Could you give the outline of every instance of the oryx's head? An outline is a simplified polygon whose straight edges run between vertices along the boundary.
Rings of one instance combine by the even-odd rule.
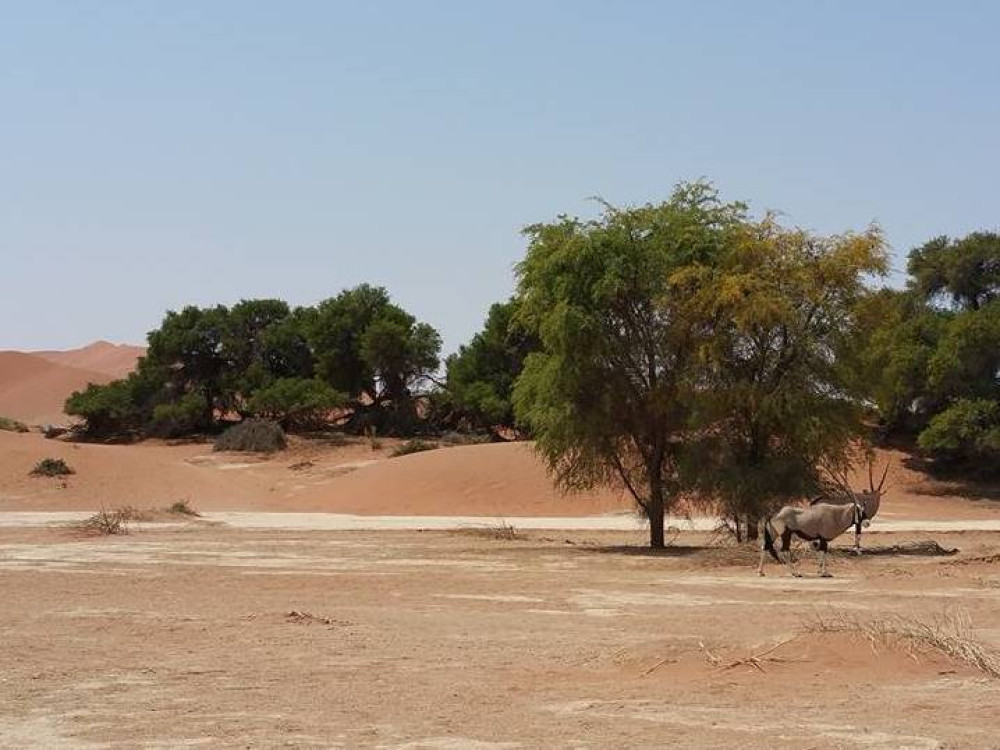
[[[885,485],[889,468],[889,464],[887,460],[883,473],[877,485],[874,480],[874,472],[873,461],[868,461],[869,488],[855,494],[855,497],[862,507],[865,517],[863,521],[863,525],[867,526],[878,511],[882,497],[886,490]]]

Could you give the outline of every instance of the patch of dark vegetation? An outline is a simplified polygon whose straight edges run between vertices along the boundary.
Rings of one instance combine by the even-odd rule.
[[[271,421],[258,419],[246,419],[224,431],[215,441],[214,450],[219,451],[237,451],[273,453],[287,448],[287,441],[283,429],[276,423]]]
[[[31,476],[42,477],[51,477],[71,475],[76,472],[61,458],[45,458],[38,462],[30,473]]]
[[[863,548],[862,556],[915,556],[920,557],[953,556],[960,551],[956,548],[944,548],[935,540],[923,540],[891,545],[882,545]],[[839,556],[854,557],[854,552],[848,548],[835,548],[830,551]]]
[[[416,438],[407,441],[393,448],[389,455],[392,457],[399,457],[411,454],[433,450],[440,448],[438,443]]]
[[[175,502],[168,508],[168,512],[175,515],[182,515],[192,517],[200,517],[200,515],[190,504],[189,500],[180,500]]]
[[[14,419],[0,416],[0,431],[4,431],[20,433],[26,433],[30,430],[24,423]]]
[[[316,615],[306,611],[292,610],[285,615],[286,622],[299,625],[323,625],[329,627],[334,627],[346,625],[348,623],[330,618]]]

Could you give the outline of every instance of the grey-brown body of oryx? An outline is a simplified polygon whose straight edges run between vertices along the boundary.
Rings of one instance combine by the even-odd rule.
[[[825,567],[828,543],[845,532],[853,525],[858,528],[867,521],[863,505],[859,501],[844,505],[819,503],[805,507],[784,506],[778,512],[761,522],[762,547],[760,552],[759,575],[764,576],[765,554],[770,553],[775,560],[787,564],[793,576],[801,576],[791,555],[790,544],[793,536],[812,542],[819,556],[819,574],[823,577],[830,577]],[[779,538],[781,542],[781,551],[785,557],[783,561],[774,545]]]
[[[879,484],[875,485],[872,465],[869,461],[868,469],[869,477],[869,489],[863,490],[859,492],[852,490],[844,473],[837,474],[832,472],[834,490],[811,501],[810,505],[828,504],[848,506],[859,502],[864,509],[865,523],[855,524],[854,545],[853,549],[856,556],[861,554],[860,540],[862,527],[867,527],[875,517],[878,512],[889,467],[887,462]]]

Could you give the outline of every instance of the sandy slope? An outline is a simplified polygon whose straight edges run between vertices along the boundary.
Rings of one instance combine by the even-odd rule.
[[[47,440],[37,434],[0,433],[0,510],[45,511],[91,510],[101,505],[157,508],[184,498],[202,511],[313,512],[408,516],[558,517],[591,515],[632,509],[630,501],[611,491],[566,497],[556,490],[528,443],[496,444],[449,448],[390,459],[387,448],[373,452],[365,441],[345,440],[337,444],[293,438],[291,450],[270,458],[213,453],[209,444],[168,445],[154,440],[131,446],[79,444]],[[893,482],[878,518],[885,523],[904,519],[947,520],[1000,520],[1000,503],[966,489],[936,483],[900,464],[901,454],[894,454]],[[42,457],[62,457],[78,472],[63,480],[28,477],[28,472]]]
[[[97,341],[81,348],[57,351],[35,351],[30,354],[60,365],[102,373],[115,378],[124,377],[135,368],[137,359],[146,353],[144,347],[122,344],[115,344],[105,341]]]
[[[73,391],[84,388],[89,383],[105,383],[113,379],[111,374],[54,363],[41,357],[21,352],[3,351],[0,355],[0,415],[11,417],[34,424],[65,423],[67,418],[63,413],[63,406],[66,399]]]

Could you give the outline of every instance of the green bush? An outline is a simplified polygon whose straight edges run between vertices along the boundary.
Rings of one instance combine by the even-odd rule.
[[[344,396],[336,391],[328,384],[320,380],[303,378],[281,378],[269,385],[256,391],[249,400],[248,409],[253,416],[278,422],[284,429],[301,429],[316,426],[322,423],[329,412],[346,402]]]
[[[287,445],[285,434],[280,425],[274,422],[258,419],[246,419],[224,431],[215,441],[214,450],[219,451],[229,451],[274,452],[285,449]]]
[[[412,439],[395,447],[390,454],[393,457],[397,457],[436,449],[440,447],[437,443],[426,441],[419,439]]]
[[[73,469],[69,467],[63,459],[53,458],[45,458],[37,463],[33,470],[29,473],[33,476],[43,476],[50,477],[70,475],[75,473]]]
[[[134,434],[143,428],[151,413],[147,405],[148,397],[147,391],[151,389],[150,378],[133,373],[128,378],[114,381],[103,385],[89,384],[85,390],[75,392],[66,400],[65,409],[67,414],[80,417],[85,421],[81,431],[92,437],[106,438]]]
[[[0,431],[7,431],[21,433],[25,433],[29,431],[29,428],[22,422],[9,418],[0,416]]]
[[[936,458],[945,462],[955,464],[977,463],[979,468],[990,473],[997,473],[997,461],[1000,457],[1000,402],[984,399],[960,399],[951,406],[932,418],[928,427],[919,435],[918,444]]]
[[[152,418],[147,428],[149,434],[156,437],[171,438],[195,432],[204,420],[207,402],[203,395],[196,393],[189,393],[176,402],[159,404],[153,409]]]

